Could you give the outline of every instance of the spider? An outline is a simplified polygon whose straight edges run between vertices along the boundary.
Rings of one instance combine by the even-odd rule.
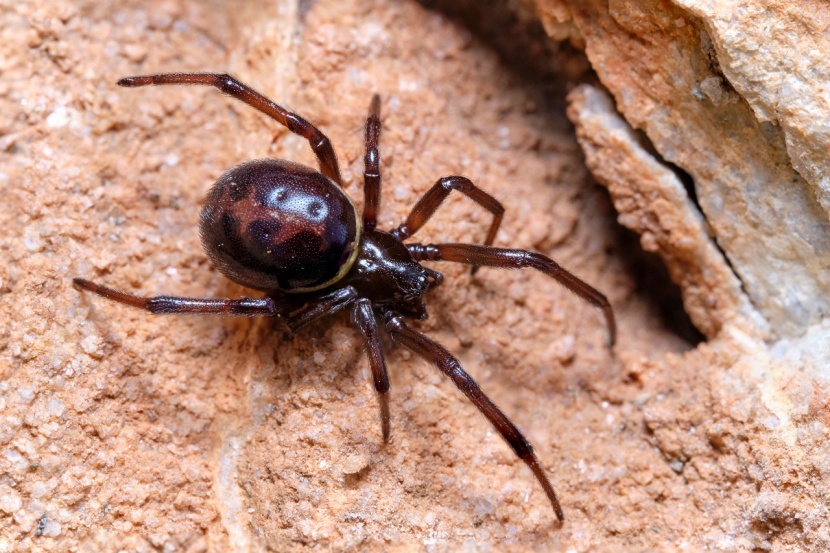
[[[200,216],[200,237],[209,259],[225,276],[243,286],[265,292],[265,297],[235,299],[164,296],[142,297],[79,278],[73,279],[74,286],[110,300],[158,314],[173,313],[279,317],[295,332],[321,318],[349,308],[354,325],[362,337],[379,400],[383,441],[390,440],[389,381],[379,336],[381,326],[398,343],[439,368],[485,416],[539,481],[559,521],[565,520],[561,505],[531,446],[521,432],[489,398],[446,348],[409,326],[404,318],[427,319],[424,295],[443,281],[442,274],[422,265],[421,261],[445,261],[471,265],[474,273],[478,267],[533,268],[550,277],[602,311],[607,324],[610,347],[615,342],[616,326],[612,308],[604,295],[542,254],[522,250],[492,247],[505,211],[501,203],[463,176],[450,176],[439,179],[419,201],[403,223],[387,232],[376,229],[381,189],[379,142],[381,128],[379,95],[372,96],[365,130],[364,205],[362,215],[344,191],[336,155],[329,139],[309,121],[287,110],[227,74],[173,73],[123,78],[116,83],[124,87],[183,84],[211,86],[265,114],[308,141],[321,166],[319,171],[291,161],[269,158],[246,162],[227,171],[210,189]],[[452,191],[457,191],[491,213],[492,220],[483,245],[452,243],[433,244],[403,243],[421,229]]]

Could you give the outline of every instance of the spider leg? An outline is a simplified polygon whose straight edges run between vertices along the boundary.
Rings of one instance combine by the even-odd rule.
[[[371,101],[365,132],[364,185],[364,193],[365,199],[363,215],[363,224],[365,228],[371,230],[376,227],[380,199],[381,185],[379,142],[381,128],[380,115],[380,98],[378,94],[374,94]]]
[[[464,371],[455,357],[441,345],[409,327],[404,323],[401,316],[388,310],[382,317],[386,328],[394,340],[438,367],[457,386],[491,423],[502,436],[520,459],[526,463],[542,486],[559,520],[564,520],[564,515],[554,490],[537,459],[530,444],[520,431],[496,405],[483,393],[478,385],[469,374]]]
[[[487,246],[492,245],[503,218],[504,208],[501,203],[492,196],[478,187],[467,178],[459,176],[450,176],[439,179],[415,205],[405,221],[398,227],[390,232],[401,240],[403,240],[414,235],[434,214],[452,190],[456,190],[469,198],[474,202],[487,210],[493,215],[493,219],[484,242]],[[471,274],[475,273],[479,267],[473,266]]]
[[[426,272],[430,279],[429,288],[433,288],[439,286],[443,283],[443,275],[439,272],[433,270],[426,267],[422,267]]]
[[[226,74],[200,73],[171,73],[143,76],[137,76],[122,78],[116,83],[120,86],[133,87],[152,85],[183,84],[212,86],[271,117],[294,133],[306,139],[319,161],[321,172],[338,184],[342,184],[337,158],[329,138],[307,120],[275,103],[245,84]]]
[[[156,314],[171,314],[175,313],[228,315],[237,316],[278,316],[284,314],[283,309],[273,298],[244,298],[238,299],[216,298],[193,298],[173,296],[162,296],[144,297],[124,292],[80,278],[73,278],[73,284],[77,289],[92,292],[107,299],[130,306],[146,310]]]
[[[445,261],[470,264],[476,266],[485,266],[505,268],[533,268],[556,280],[566,288],[602,311],[607,323],[609,346],[613,346],[616,339],[616,323],[611,305],[603,294],[574,275],[549,258],[541,254],[518,249],[508,249],[466,244],[443,244],[431,245],[411,244],[407,246],[409,252],[415,260]]]
[[[286,321],[287,326],[294,332],[298,331],[302,328],[324,317],[346,308],[353,304],[357,299],[357,291],[351,286],[346,286],[319,298],[310,301],[298,309],[287,314]]]
[[[384,442],[388,442],[390,435],[390,417],[388,393],[390,386],[387,370],[378,335],[378,329],[376,320],[370,300],[363,298],[356,301],[353,310],[353,321],[363,337],[365,347],[373,375],[375,388],[378,394],[381,413],[382,433]]]

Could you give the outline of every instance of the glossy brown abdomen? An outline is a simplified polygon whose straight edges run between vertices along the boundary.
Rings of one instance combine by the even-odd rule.
[[[359,218],[351,201],[338,185],[314,169],[289,161],[274,159],[261,159],[242,164],[230,170],[217,181],[208,194],[200,219],[200,232],[205,250],[216,267],[231,280],[248,287],[264,291],[304,292],[323,288],[342,278],[354,262],[360,237]]]

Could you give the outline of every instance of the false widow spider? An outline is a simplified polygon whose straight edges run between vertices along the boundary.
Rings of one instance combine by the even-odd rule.
[[[225,276],[244,286],[265,292],[266,297],[233,299],[163,296],[143,297],[120,291],[79,278],[72,279],[75,287],[117,302],[159,314],[175,313],[281,317],[294,332],[314,321],[344,309],[351,309],[354,324],[363,339],[379,399],[383,440],[388,441],[390,435],[389,392],[390,385],[380,343],[378,318],[392,339],[441,369],[485,416],[538,479],[560,522],[564,519],[560,503],[531,446],[521,432],[483,392],[447,349],[405,324],[404,317],[424,320],[427,316],[424,294],[443,282],[442,274],[421,265],[420,261],[443,261],[470,264],[473,272],[479,267],[533,268],[554,279],[604,313],[609,333],[609,344],[613,346],[616,330],[612,308],[604,295],[542,254],[521,250],[492,247],[504,213],[502,204],[463,176],[441,177],[417,203],[403,224],[389,231],[376,230],[381,188],[379,144],[380,130],[380,96],[372,96],[365,132],[364,206],[362,217],[343,189],[337,158],[329,139],[310,122],[278,105],[227,74],[177,73],[122,78],[117,84],[126,87],[179,84],[212,86],[269,116],[308,141],[319,162],[320,171],[289,161],[271,158],[246,162],[229,170],[211,187],[200,217],[201,240],[208,257]],[[453,189],[489,211],[493,218],[483,245],[451,243],[425,245],[404,243],[430,219]]]

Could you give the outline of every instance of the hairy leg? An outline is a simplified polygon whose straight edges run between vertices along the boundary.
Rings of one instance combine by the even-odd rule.
[[[501,203],[489,194],[482,190],[466,177],[456,176],[440,178],[416,204],[405,221],[400,226],[393,230],[392,234],[402,240],[412,236],[431,218],[452,190],[456,190],[469,198],[477,204],[486,209],[494,216],[484,242],[488,246],[493,243],[503,218],[504,208]],[[473,266],[470,273],[474,274],[478,270],[478,266]]]
[[[175,313],[228,315],[235,316],[276,316],[284,314],[283,307],[279,305],[271,298],[244,298],[238,299],[216,298],[194,298],[174,296],[162,296],[142,297],[97,284],[85,279],[73,278],[73,284],[77,289],[92,292],[105,298],[126,305],[146,310],[155,314],[171,314]]]
[[[357,299],[357,291],[351,286],[346,286],[319,298],[313,299],[298,309],[291,311],[286,318],[286,324],[293,332],[297,332],[304,327],[322,318],[335,313],[352,305]]]
[[[490,195],[482,190],[465,177],[457,176],[450,176],[439,179],[415,205],[405,221],[398,227],[391,232],[401,240],[412,236],[432,217],[451,191],[456,190],[469,198],[477,204],[486,209],[494,216],[484,243],[488,245],[492,244],[503,217],[504,209],[500,202]]]

